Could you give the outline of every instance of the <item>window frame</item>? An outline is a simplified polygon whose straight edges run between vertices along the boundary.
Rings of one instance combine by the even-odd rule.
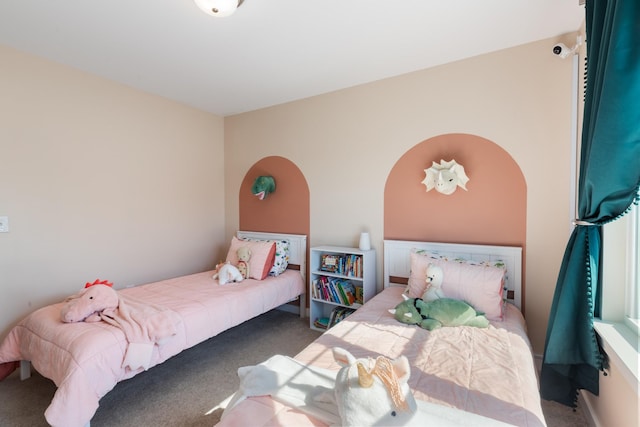
[[[634,205],[631,211],[628,215],[629,216],[627,228],[628,228],[627,253],[627,273],[625,295],[626,303],[624,320],[626,325],[634,331],[636,335],[640,335],[639,325],[640,309],[640,206]]]
[[[602,271],[603,277],[601,318],[594,321],[594,328],[602,340],[605,351],[609,357],[611,362],[617,365],[631,386],[637,389],[640,383],[640,375],[638,368],[640,357],[639,344],[640,340],[637,317],[640,313],[639,304],[639,282],[640,268],[638,259],[640,240],[640,208],[633,206],[632,211],[617,220],[603,226],[603,250]]]

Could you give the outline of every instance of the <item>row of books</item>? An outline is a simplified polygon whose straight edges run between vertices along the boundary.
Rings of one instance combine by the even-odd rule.
[[[320,270],[324,271],[352,277],[362,277],[363,274],[362,269],[362,255],[346,254],[342,255],[336,254],[322,254]]]
[[[363,302],[363,294],[361,285],[355,285],[349,281],[344,279],[324,276],[320,276],[313,281],[312,292],[312,297],[316,299],[320,299],[348,306],[360,306]]]
[[[343,307],[335,307],[331,312],[329,317],[323,317],[319,318],[314,321],[314,326],[321,329],[328,329],[338,323],[356,310],[354,309]]]

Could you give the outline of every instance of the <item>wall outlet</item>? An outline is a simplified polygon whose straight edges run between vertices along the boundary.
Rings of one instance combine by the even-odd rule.
[[[6,216],[0,216],[0,233],[5,233],[9,232],[9,226],[8,217]]]

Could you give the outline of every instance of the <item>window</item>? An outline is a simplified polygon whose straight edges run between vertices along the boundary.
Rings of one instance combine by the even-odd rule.
[[[640,314],[640,210],[639,206],[634,206],[631,212],[619,219],[603,226],[603,258],[602,269],[603,275],[602,308],[601,319],[595,322],[595,328],[602,339],[605,350],[610,358],[611,363],[616,363],[632,385],[637,384],[640,379],[638,371],[639,356],[639,339],[638,318]]]
[[[640,276],[638,258],[640,251],[640,210],[637,206],[633,206],[632,211],[621,218],[604,226],[603,231],[604,236],[603,241],[603,301],[602,320],[612,322],[625,322],[625,318],[637,319],[640,314],[638,307],[640,294],[638,290],[640,285]]]
[[[628,259],[627,268],[627,275],[625,295],[627,303],[627,307],[625,307],[625,320],[628,326],[633,329],[636,334],[640,334],[639,324],[640,310],[640,206],[634,206],[632,211],[629,215],[628,234],[628,250],[627,255]]]

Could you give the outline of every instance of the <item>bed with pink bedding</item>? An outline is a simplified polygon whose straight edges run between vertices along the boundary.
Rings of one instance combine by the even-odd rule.
[[[335,346],[345,348],[358,358],[384,356],[394,359],[403,354],[409,359],[411,370],[409,385],[416,399],[466,411],[517,426],[546,426],[542,411],[534,362],[523,316],[519,309],[521,248],[468,245],[447,245],[401,241],[385,241],[385,289],[365,305],[330,329],[296,356],[296,360],[311,366],[336,371],[341,368],[334,360],[332,350]],[[411,254],[416,248],[445,255],[449,260],[461,258],[475,260],[479,263],[493,263],[507,268],[500,293],[509,297],[510,303],[502,303],[501,317],[492,321],[487,329],[469,327],[446,327],[430,331],[398,322],[389,311],[402,301],[406,286],[395,286],[394,281],[404,282],[419,270]],[[298,408],[293,407],[269,396],[255,396],[246,398],[225,411],[218,426],[325,426],[325,422]],[[466,285],[482,288],[481,278]]]
[[[58,388],[45,414],[48,423],[54,426],[74,427],[87,425],[98,407],[99,400],[120,381],[133,377],[144,369],[122,367],[129,342],[123,330],[102,321],[93,323],[62,323],[61,318],[62,302],[36,310],[14,327],[0,345],[0,362],[27,361],[42,375],[53,380]],[[263,233],[239,232],[239,237],[257,239],[285,239],[290,243],[289,268],[276,277],[269,276],[263,280],[246,279],[241,282],[222,285],[212,279],[213,271],[199,273],[120,290],[118,294],[177,312],[176,334],[154,346],[149,367],[159,364],[182,351],[241,323],[300,297],[300,306],[304,307],[304,277],[306,253],[306,236]]]

